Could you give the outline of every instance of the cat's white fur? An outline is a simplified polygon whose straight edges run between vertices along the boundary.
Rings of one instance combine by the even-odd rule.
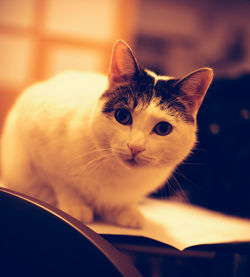
[[[118,123],[114,117],[107,117],[102,111],[102,102],[99,98],[108,86],[108,79],[103,75],[91,73],[69,72],[55,77],[45,82],[39,83],[30,87],[19,97],[7,119],[2,139],[2,173],[4,182],[9,188],[20,191],[49,203],[53,204],[84,222],[89,222],[93,220],[95,214],[114,224],[131,227],[138,227],[142,225],[143,219],[136,209],[136,204],[146,195],[160,187],[166,181],[173,170],[189,153],[196,141],[196,125],[187,123],[160,109],[154,101],[144,110],[139,102],[132,115],[134,123],[131,127]],[[146,149],[137,156],[140,166],[127,165],[123,160],[131,158],[131,153],[128,147],[129,142],[141,146]],[[160,121],[168,121],[173,127],[173,131],[167,136],[160,136],[152,132],[153,127]]]

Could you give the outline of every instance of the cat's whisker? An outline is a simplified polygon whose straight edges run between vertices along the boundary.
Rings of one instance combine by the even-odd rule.
[[[199,185],[198,185],[192,181],[183,174],[180,169],[177,168],[175,171],[175,173],[184,179],[189,183],[193,185],[195,187],[199,189],[200,189]]]
[[[169,177],[169,178],[165,184],[162,189],[164,189],[166,192],[166,186],[168,187],[169,191],[169,197],[172,198],[179,191],[181,195],[185,202],[189,202],[188,197],[185,192],[182,188],[178,181],[173,174]]]
[[[203,148],[195,147],[194,152],[196,151],[207,152],[208,152],[208,150]]]
[[[144,164],[145,165],[151,165],[155,164],[155,159],[142,157],[137,159],[139,160],[138,161]]]
[[[89,156],[93,155],[97,155],[97,154],[99,155],[103,153],[104,154],[110,153],[111,151],[111,147],[107,148],[103,148],[95,149],[91,151],[83,153],[79,153],[78,155],[74,155],[71,159],[71,162],[74,163],[74,161],[79,161],[80,159],[80,161],[84,159],[85,157],[85,159]]]
[[[167,191],[166,187],[167,183],[168,180],[165,181],[165,182],[159,190],[161,194],[161,197],[164,199],[168,198],[167,195],[168,194]],[[164,169],[165,167],[164,165],[159,162],[155,164],[157,165],[157,166]],[[172,187],[167,187],[171,190]],[[161,175],[163,175],[162,173]]]
[[[165,187],[167,186],[169,190],[169,198],[171,198],[176,192],[177,191],[175,187],[175,183],[172,178],[169,178],[169,179],[165,185],[164,187],[166,191],[166,188]]]
[[[169,176],[167,180],[165,182],[162,188],[160,189],[165,193],[164,197],[165,199],[169,199],[173,198],[173,197],[176,193],[179,190],[176,187],[176,180],[171,177],[173,176]],[[162,167],[165,168],[165,166]]]
[[[98,157],[94,159],[89,161],[88,163],[84,165],[85,171],[89,166],[94,165],[94,166],[98,165],[98,163],[102,161],[108,157],[111,156],[111,153],[109,153],[103,156],[99,157]]]
[[[187,201],[188,203],[188,197],[184,190],[182,188],[178,181],[174,175],[174,172],[170,178],[174,180],[182,196],[186,203]]]
[[[176,194],[177,191],[180,191],[182,196],[185,201],[188,201],[188,198],[185,192],[182,188],[178,181],[173,174],[172,174],[166,182],[164,186],[161,188],[161,192],[163,196],[164,196],[162,192],[165,191],[165,197],[168,193],[167,192],[166,186],[168,187],[169,191],[170,197]],[[161,164],[163,163],[158,163],[158,166],[165,168],[165,165]],[[177,185],[177,189],[176,187]]]
[[[182,162],[182,164],[196,166],[204,166],[207,164],[205,163],[201,163],[195,162],[197,163],[193,162],[195,163],[191,162]]]
[[[110,148],[112,147],[107,147],[109,148],[103,148],[95,149],[91,151],[84,153],[84,156],[91,155],[89,154],[94,154],[98,152],[104,152],[112,149]]]

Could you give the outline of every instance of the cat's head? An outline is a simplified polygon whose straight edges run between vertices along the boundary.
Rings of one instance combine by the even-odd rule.
[[[159,76],[150,71],[141,69],[138,64],[129,46],[124,41],[118,41],[114,47],[108,77],[108,88],[102,95],[100,99],[99,115],[95,129],[95,138],[101,148],[106,149],[120,161],[124,165],[130,167],[140,167],[144,166],[159,167],[174,167],[178,164],[188,155],[195,144],[196,140],[196,116],[203,99],[212,79],[213,75],[212,69],[208,68],[202,68],[195,71],[180,79],[176,79],[171,77]]]

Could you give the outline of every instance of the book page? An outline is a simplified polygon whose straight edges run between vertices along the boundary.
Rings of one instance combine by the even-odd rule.
[[[139,236],[150,238],[172,246],[180,250],[182,250],[188,247],[201,244],[218,243],[243,242],[250,242],[250,219],[245,219],[227,215],[209,210],[189,204],[166,200],[144,199],[146,200],[139,205],[139,208],[146,220],[145,225],[142,229],[136,229],[124,228],[115,226],[101,222],[96,222],[87,225],[99,234],[113,234]]]

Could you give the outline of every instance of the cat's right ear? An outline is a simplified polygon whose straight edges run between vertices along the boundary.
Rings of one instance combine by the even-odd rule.
[[[120,40],[114,44],[110,66],[108,75],[109,85],[112,86],[116,84],[126,83],[127,82],[134,78],[138,73],[139,72],[139,68],[136,60],[131,49],[130,48],[124,41]]]
[[[206,68],[201,68],[196,70],[192,72],[182,79],[175,85],[183,94],[183,98],[188,106],[190,111],[196,116],[197,113],[205,95],[210,85],[213,78],[213,71],[211,68],[205,67]]]

